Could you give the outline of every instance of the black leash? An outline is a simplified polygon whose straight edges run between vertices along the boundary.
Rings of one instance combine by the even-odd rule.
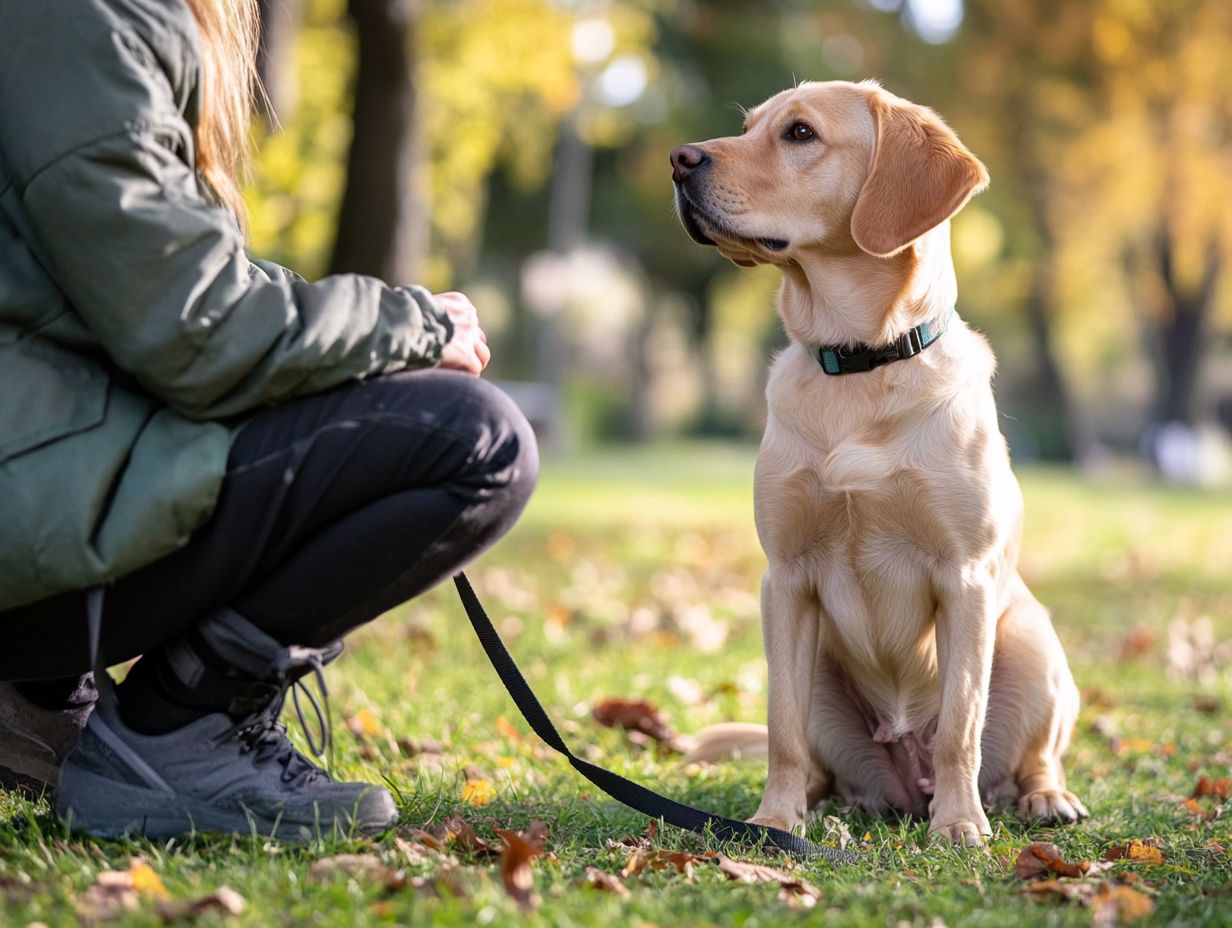
[[[557,730],[505,646],[464,573],[458,573],[454,579],[463,607],[489,659],[505,687],[530,727],[544,742],[563,755],[576,770],[610,796],[625,805],[650,817],[699,834],[709,832],[720,840],[772,845],[792,855],[803,857],[819,857],[838,863],[851,863],[858,859],[854,853],[816,844],[781,829],[756,825],[711,814],[666,798],[640,785],[574,755]]]

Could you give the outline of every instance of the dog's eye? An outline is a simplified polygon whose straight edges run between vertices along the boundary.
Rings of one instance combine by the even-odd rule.
[[[815,133],[808,125],[802,122],[796,122],[790,126],[785,134],[785,138],[793,141],[802,142],[808,141],[815,138]]]

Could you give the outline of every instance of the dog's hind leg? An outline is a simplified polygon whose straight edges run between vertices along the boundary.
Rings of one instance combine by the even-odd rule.
[[[979,781],[980,791],[986,802],[1005,792],[1005,785],[1012,782],[1017,799],[1020,818],[1055,823],[1073,822],[1088,815],[1081,801],[1067,789],[1061,756],[1068,744],[1078,711],[1079,697],[1062,648],[1046,610],[1024,586],[999,621],[990,688],[988,711],[981,746],[982,761]]]

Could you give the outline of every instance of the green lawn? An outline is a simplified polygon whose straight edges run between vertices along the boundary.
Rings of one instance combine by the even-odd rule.
[[[453,849],[459,866],[408,858],[392,835],[376,842],[328,841],[306,849],[272,845],[257,838],[196,840],[168,845],[98,843],[67,836],[45,804],[0,794],[0,925],[72,924],[97,873],[142,856],[171,897],[188,901],[227,884],[248,901],[241,916],[206,915],[199,923],[260,925],[477,924],[770,926],[796,922],[878,926],[1089,925],[1093,910],[1055,896],[1033,898],[1013,872],[1017,852],[1030,841],[1055,842],[1068,860],[1092,860],[1135,838],[1160,847],[1162,863],[1119,862],[1098,877],[1146,894],[1155,908],[1142,924],[1230,925],[1232,915],[1232,830],[1216,796],[1183,806],[1200,776],[1228,777],[1232,771],[1229,668],[1167,670],[1170,645],[1182,657],[1172,623],[1210,617],[1216,641],[1232,640],[1232,499],[1119,480],[1097,484],[1056,470],[1023,473],[1028,514],[1022,571],[1054,615],[1085,699],[1068,765],[1071,787],[1085,799],[1092,818],[1070,829],[1025,828],[1008,814],[996,814],[989,850],[962,852],[928,846],[924,822],[864,821],[831,806],[863,856],[856,865],[801,864],[794,872],[821,891],[812,911],[780,901],[777,885],[733,883],[706,861],[690,876],[671,869],[627,877],[628,897],[584,886],[587,866],[619,874],[630,853],[607,842],[644,833],[647,821],[600,794],[530,735],[484,658],[451,589],[436,592],[355,635],[347,655],[330,672],[336,727],[340,772],[389,782],[400,793],[405,827],[430,827],[458,814],[495,844],[494,828],[524,829],[534,818],[548,823],[547,856],[533,862],[538,907],[522,912],[505,891],[498,861]],[[763,720],[766,677],[760,646],[756,592],[762,562],[751,519],[752,451],[703,446],[595,453],[549,464],[527,515],[507,540],[472,569],[472,579],[527,675],[577,751],[673,796],[734,816],[751,815],[760,795],[765,767],[754,762],[685,769],[672,755],[591,721],[591,708],[605,696],[645,697],[681,732],[725,719]],[[384,872],[308,876],[313,861],[343,853],[374,854],[400,877]],[[116,924],[162,925],[154,894],[145,892]],[[702,851],[706,842],[667,828],[656,840],[661,848]],[[728,847],[726,854],[783,868],[791,862]],[[808,834],[833,842],[838,822],[819,818]]]

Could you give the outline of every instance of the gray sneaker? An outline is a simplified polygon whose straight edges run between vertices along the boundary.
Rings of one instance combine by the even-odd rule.
[[[111,698],[103,699],[91,717],[78,744],[62,765],[57,813],[73,830],[108,839],[131,835],[161,840],[196,832],[255,834],[302,842],[337,832],[347,835],[381,833],[396,824],[399,814],[388,790],[364,783],[339,783],[296,750],[287,739],[285,726],[275,721],[282,699],[238,725],[225,713],[210,714],[167,735],[145,736],[124,726]]]
[[[53,794],[56,789],[60,767],[65,757],[76,746],[93,707],[93,702],[85,699],[81,705],[61,710],[48,710],[28,701],[12,683],[0,683],[0,789],[19,789],[32,795]],[[89,686],[91,692],[82,696],[93,695],[93,682],[83,680],[82,687]]]

